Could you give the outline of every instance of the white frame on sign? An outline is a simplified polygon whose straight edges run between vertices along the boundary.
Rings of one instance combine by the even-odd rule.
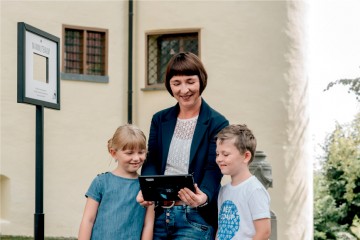
[[[18,24],[18,102],[32,104],[60,110],[60,96],[59,45],[59,38],[20,21]],[[39,71],[45,71],[40,75],[45,76],[46,79],[35,79],[34,72],[38,66],[35,66],[34,61],[34,56],[38,56],[44,60],[45,66]]]

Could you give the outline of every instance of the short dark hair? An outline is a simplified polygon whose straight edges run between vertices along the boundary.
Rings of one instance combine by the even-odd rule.
[[[235,139],[234,144],[241,154],[243,154],[247,151],[250,151],[251,155],[252,155],[250,160],[248,164],[249,164],[253,161],[256,149],[257,142],[255,137],[252,131],[244,124],[233,124],[224,128],[216,135],[217,141],[222,142],[225,140],[230,140]]]
[[[170,79],[174,76],[188,76],[197,75],[200,81],[200,96],[207,85],[207,73],[200,59],[194,54],[190,52],[180,52],[182,53],[175,54],[170,60],[167,66],[165,77],[165,85],[169,93],[173,96],[173,94],[170,85]]]

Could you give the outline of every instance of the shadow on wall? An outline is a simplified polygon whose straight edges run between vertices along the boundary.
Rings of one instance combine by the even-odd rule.
[[[8,213],[10,205],[10,179],[4,175],[0,175],[0,204],[1,202],[0,211],[0,223],[1,225],[7,223]]]
[[[308,188],[313,184],[309,182],[312,178],[312,172],[308,161],[311,161],[307,144],[308,139],[307,132],[309,128],[309,116],[306,107],[308,103],[308,94],[307,96],[309,82],[307,80],[305,85],[294,87],[294,92],[289,92],[290,99],[288,111],[289,117],[288,115],[289,122],[287,126],[286,125],[288,139],[284,146],[288,147],[285,157],[284,169],[287,173],[285,189],[285,206],[289,206],[285,209],[286,215],[291,217],[286,220],[286,229],[291,226],[293,230],[290,234],[299,236],[299,239],[307,239],[309,234],[309,222],[304,222],[304,219],[311,221],[312,212],[308,211],[312,209],[309,205],[312,201],[311,189]],[[302,87],[301,91],[295,88],[297,87]]]

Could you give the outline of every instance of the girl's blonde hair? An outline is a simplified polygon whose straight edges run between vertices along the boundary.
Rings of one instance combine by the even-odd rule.
[[[111,149],[120,150],[131,149],[129,150],[140,149],[146,149],[146,138],[144,134],[137,126],[130,124],[126,124],[117,128],[112,138],[108,140],[108,145],[107,145],[109,153]]]

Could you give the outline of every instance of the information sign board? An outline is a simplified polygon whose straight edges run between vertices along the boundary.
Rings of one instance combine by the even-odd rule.
[[[18,103],[26,103],[60,110],[60,91],[59,52],[59,38],[22,22],[18,22],[18,27]]]

